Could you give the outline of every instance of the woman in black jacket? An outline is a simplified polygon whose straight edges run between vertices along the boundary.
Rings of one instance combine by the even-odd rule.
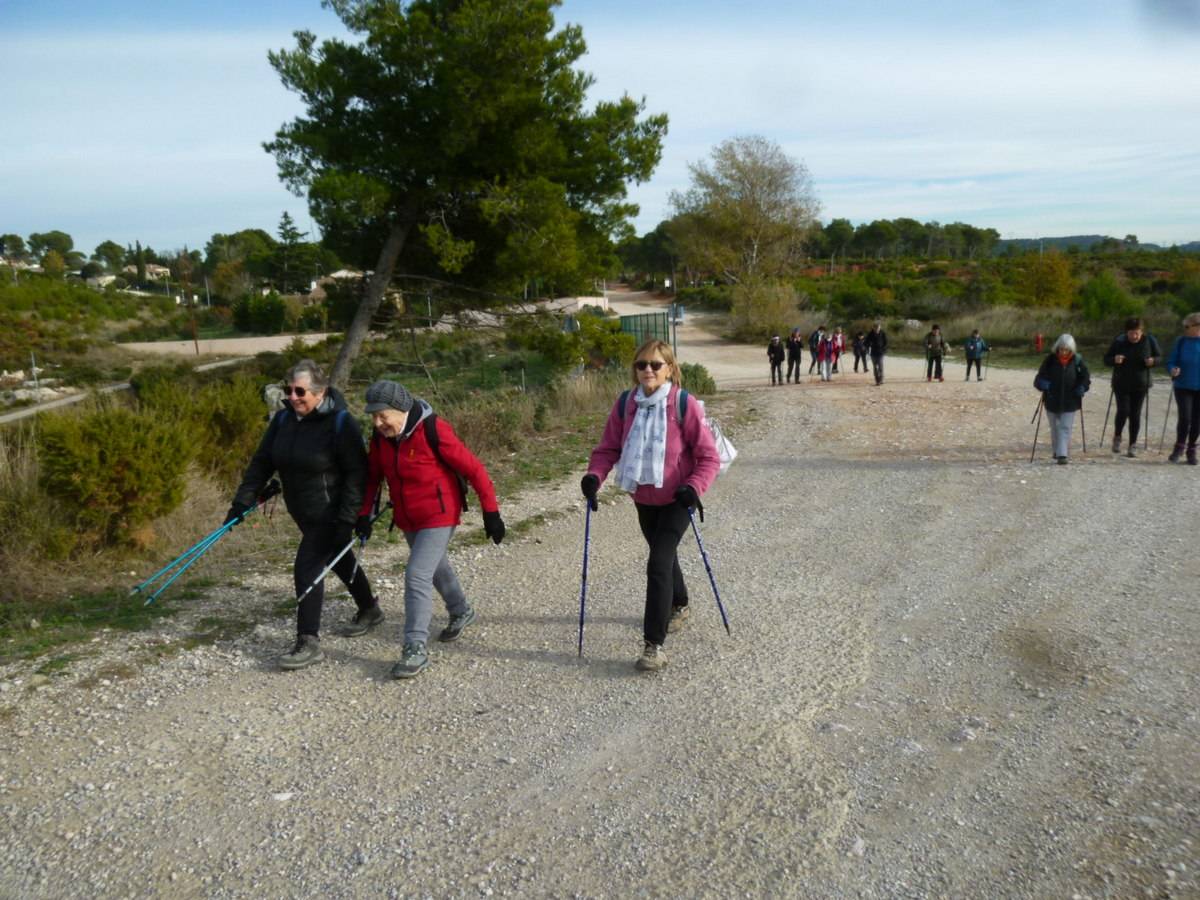
[[[1127,420],[1129,425],[1129,441],[1126,456],[1132,458],[1136,455],[1135,448],[1139,434],[1143,404],[1152,385],[1152,368],[1160,362],[1161,352],[1154,337],[1145,333],[1142,319],[1133,316],[1125,322],[1125,332],[1114,340],[1103,360],[1106,365],[1113,367],[1112,390],[1117,403],[1112,448],[1113,453],[1120,453],[1122,430]]]
[[[366,454],[358,424],[346,409],[344,398],[331,386],[323,370],[312,360],[301,360],[286,373],[286,407],[275,415],[247,468],[225,521],[240,520],[275,471],[281,476],[286,507],[302,533],[294,564],[294,582],[298,598],[329,563],[350,541],[365,489]],[[314,586],[299,605],[295,646],[278,660],[282,669],[301,669],[323,659],[319,638],[324,583]],[[362,634],[384,620],[363,570],[356,566],[352,551],[344,555],[333,570],[348,587],[359,610],[352,625],[347,628],[347,635]]]
[[[1042,363],[1035,378],[1034,386],[1043,393],[1044,406],[1051,426],[1053,456],[1061,466],[1067,463],[1074,416],[1082,407],[1083,398],[1090,387],[1090,374],[1082,358],[1077,355],[1075,339],[1069,334],[1063,334],[1056,340],[1051,352]]]

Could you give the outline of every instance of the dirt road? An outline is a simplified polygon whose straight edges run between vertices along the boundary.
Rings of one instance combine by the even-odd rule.
[[[34,676],[31,663],[0,670],[0,893],[7,896],[460,897],[1194,897],[1200,893],[1200,742],[1194,498],[1200,472],[1151,455],[1130,461],[1096,449],[1107,391],[1095,390],[1086,407],[1091,452],[1064,466],[1029,462],[1031,373],[993,370],[985,383],[963,382],[963,367],[950,365],[945,384],[926,384],[912,362],[891,358],[882,388],[853,373],[831,382],[768,387],[764,348],[720,345],[688,322],[680,355],[705,364],[731,392],[709,410],[755,414],[732,435],[743,455],[707,496],[703,536],[732,619],[733,637],[724,635],[693,540],[680,549],[696,612],[668,645],[669,667],[654,677],[636,673],[645,552],[629,499],[613,494],[594,517],[586,656],[574,655],[583,517],[574,475],[556,489],[506,502],[509,522],[544,511],[550,521],[499,547],[460,544],[454,559],[482,616],[457,644],[436,647],[433,667],[409,685],[388,680],[400,636],[400,580],[381,581],[403,555],[395,547],[373,548],[366,564],[382,591],[388,624],[363,640],[337,638],[333,626],[350,612],[344,596],[328,603],[324,665],[289,675],[274,670],[273,656],[286,646],[293,623],[274,608],[289,595],[286,566],[230,575],[195,610],[148,636],[100,636],[95,652],[56,676]],[[235,609],[261,623],[248,635],[175,652],[142,669],[127,664],[152,648],[175,647],[197,617]]]

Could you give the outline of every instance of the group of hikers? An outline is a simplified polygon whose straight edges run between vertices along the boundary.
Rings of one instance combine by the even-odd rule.
[[[428,404],[393,380],[376,381],[365,392],[365,412],[371,416],[372,433],[367,444],[343,397],[317,363],[306,358],[287,371],[284,408],[273,415],[236,492],[223,524],[233,528],[255,507],[276,472],[282,480],[285,505],[301,534],[292,569],[298,604],[295,643],[278,661],[283,670],[303,669],[324,659],[320,638],[325,575],[332,570],[348,588],[358,611],[340,632],[347,637],[363,636],[384,622],[385,615],[351,546],[371,539],[375,521],[387,511],[410,548],[404,574],[404,636],[401,656],[390,671],[395,679],[412,679],[429,665],[428,646],[435,590],[445,603],[449,621],[437,637],[442,642],[456,641],[477,618],[446,552],[467,504],[468,483],[479,498],[486,535],[498,545],[506,532],[491,479],[484,466]],[[619,487],[632,495],[640,530],[649,548],[641,653],[635,663],[641,671],[657,671],[666,666],[665,639],[687,621],[689,596],[677,558],[677,546],[721,465],[713,434],[706,425],[702,403],[688,402],[672,347],[661,340],[648,340],[637,349],[630,371],[633,388],[622,393],[613,407],[580,484],[588,507],[596,511],[599,488],[611,470]],[[390,501],[380,512],[383,485]]]
[[[839,362],[846,349],[846,337],[842,327],[836,327],[832,332],[822,324],[805,338],[801,328],[794,328],[784,343],[778,334],[771,338],[767,348],[772,385],[801,384],[803,347],[807,343],[811,358],[808,375],[817,367],[821,382],[831,381],[831,375],[839,373]],[[868,372],[868,358],[876,386],[883,383],[884,360],[888,347],[888,337],[881,324],[877,321],[870,331],[856,333],[851,344],[854,357],[853,371],[857,374],[861,363],[863,373]],[[949,349],[938,324],[934,324],[924,340],[927,365],[926,380],[944,382],[942,362]],[[983,360],[990,349],[977,328],[964,343],[968,381],[973,367],[978,381],[983,381]],[[782,368],[785,356],[788,364],[786,376]]]
[[[1176,340],[1164,361],[1158,340],[1146,332],[1143,320],[1137,316],[1126,319],[1124,332],[1115,338],[1102,359],[1112,370],[1110,406],[1115,400],[1116,411],[1111,451],[1121,453],[1123,434],[1127,434],[1126,456],[1134,459],[1142,421],[1142,411],[1153,382],[1153,369],[1163,365],[1172,381],[1172,399],[1177,407],[1176,439],[1167,461],[1175,464],[1185,457],[1189,465],[1200,464],[1197,455],[1197,442],[1200,437],[1200,313],[1191,313],[1182,320],[1184,334]],[[1067,465],[1075,416],[1082,408],[1084,398],[1091,386],[1091,376],[1071,334],[1063,334],[1053,344],[1050,352],[1040,365],[1033,386],[1042,394],[1037,415],[1044,409],[1050,423],[1052,456],[1059,465]]]

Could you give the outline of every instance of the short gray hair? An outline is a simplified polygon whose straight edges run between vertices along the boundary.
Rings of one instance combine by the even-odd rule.
[[[299,376],[306,376],[313,391],[317,392],[326,390],[330,384],[329,379],[322,368],[313,359],[302,359],[292,366],[285,375],[285,382],[289,383],[294,382]]]
[[[1074,354],[1077,350],[1075,339],[1070,334],[1064,333],[1057,338],[1052,348],[1052,352],[1056,353],[1061,349],[1065,348]]]
[[[1185,328],[1200,324],[1200,312],[1194,312],[1183,318],[1182,323],[1183,327]]]

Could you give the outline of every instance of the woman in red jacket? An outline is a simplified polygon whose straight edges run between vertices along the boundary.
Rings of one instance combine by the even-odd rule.
[[[444,600],[450,619],[438,639],[453,642],[476,618],[475,610],[468,602],[447,555],[448,545],[466,507],[466,482],[473,487],[481,503],[486,534],[498,545],[506,534],[492,483],[482,463],[464,446],[448,423],[436,417],[428,403],[411,395],[401,384],[384,380],[371,385],[366,394],[366,412],[371,414],[374,431],[369,445],[366,493],[355,528],[360,537],[369,538],[371,531],[370,511],[383,480],[387,482],[389,498],[393,505],[393,521],[402,531],[411,551],[405,571],[405,632],[403,654],[391,671],[397,679],[416,677],[428,664],[427,644],[432,610],[432,592],[435,588]],[[377,606],[374,621],[361,623],[361,634],[383,621]]]
[[[598,490],[609,471],[615,467],[617,485],[633,495],[640,528],[649,546],[643,629],[644,651],[635,664],[642,671],[657,671],[667,664],[662,648],[667,632],[679,629],[688,614],[688,593],[677,558],[677,547],[689,524],[689,511],[716,478],[721,463],[711,433],[705,423],[702,404],[693,397],[680,409],[679,370],[669,343],[650,339],[637,350],[631,371],[636,388],[623,394],[610,413],[601,440],[591,454],[588,471],[581,481],[582,493],[595,510]]]

